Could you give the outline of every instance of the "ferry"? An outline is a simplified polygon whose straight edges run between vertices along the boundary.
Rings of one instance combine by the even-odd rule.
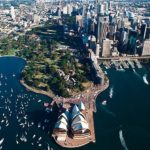
[[[147,75],[146,73],[143,77],[143,80],[145,84],[149,85],[149,83],[147,79]]]
[[[14,77],[17,75],[13,74],[13,78]]]
[[[102,105],[106,106],[107,104],[107,100],[103,100],[102,103]]]
[[[4,139],[3,137],[0,141],[0,144],[1,146],[4,141]]]
[[[3,74],[1,72],[1,78],[3,78]]]

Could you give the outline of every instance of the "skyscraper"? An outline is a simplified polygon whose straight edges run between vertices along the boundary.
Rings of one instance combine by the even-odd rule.
[[[150,38],[149,40],[145,40],[144,43],[142,55],[150,55]]]
[[[136,47],[136,43],[138,34],[137,31],[133,30],[130,30],[129,35],[128,47],[128,51],[130,55],[131,54],[135,55],[137,52]]]
[[[117,47],[119,52],[123,53],[127,53],[128,48],[127,50],[128,46],[128,39],[129,35],[128,30],[127,28],[120,28],[119,32],[116,32],[116,38],[118,41],[118,46]]]
[[[102,55],[101,53],[102,57],[110,57],[111,55],[111,48],[112,40],[106,39],[104,41],[103,39],[102,50]]]
[[[107,34],[109,29],[109,20],[108,16],[99,16],[98,18],[97,33],[97,44],[98,42],[101,46],[102,45],[102,41],[105,39],[106,39]]]
[[[144,22],[141,26],[141,34],[142,40],[144,40],[146,36],[147,24],[145,23]]]

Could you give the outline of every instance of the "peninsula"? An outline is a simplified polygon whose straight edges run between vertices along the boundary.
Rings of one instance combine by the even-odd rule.
[[[109,82],[107,78],[102,71],[98,64],[96,55],[91,50],[87,50],[78,32],[71,30],[67,33],[63,25],[58,22],[55,22],[55,20],[49,20],[39,27],[35,27],[14,39],[7,37],[1,40],[2,48],[3,49],[0,53],[2,55],[15,55],[22,58],[26,60],[26,66],[21,75],[21,82],[26,88],[28,90],[46,95],[52,98],[52,103],[48,106],[52,107],[55,103],[59,108],[60,113],[58,119],[54,127],[53,133],[52,135],[57,144],[63,147],[72,148],[79,147],[87,144],[90,142],[96,142],[93,116],[93,112],[96,112],[95,102],[97,95],[103,91],[109,86]],[[73,24],[75,24],[75,18],[71,16],[70,17],[66,16],[63,20],[67,26],[73,28]],[[67,111],[69,115],[65,115]],[[70,126],[70,121],[72,123]]]
[[[18,56],[25,58],[27,62],[27,64],[22,74],[22,78],[21,82],[27,89],[37,93],[45,94],[53,99],[52,103],[48,106],[52,107],[56,103],[59,108],[60,114],[57,121],[52,135],[57,144],[63,147],[71,148],[78,147],[82,146],[91,142],[96,142],[93,116],[93,112],[96,112],[95,102],[97,95],[103,91],[109,86],[109,82],[107,78],[102,71],[98,64],[97,65],[96,57],[92,51],[85,52],[83,45],[80,41],[80,38],[76,36],[65,36],[66,39],[64,39],[63,31],[60,25],[48,24],[47,22],[47,26],[41,27],[37,29],[34,29],[29,33],[32,38],[27,42],[31,42],[34,38],[34,45],[38,40],[38,45],[36,45],[34,51],[28,51],[25,49],[19,52]],[[71,112],[76,108],[75,116],[74,120],[84,120],[87,124],[87,128],[86,132],[80,131],[85,128],[83,128],[83,124],[84,123],[80,122],[80,126],[81,126],[75,134],[69,126],[65,127],[65,131],[63,126],[64,124],[64,119],[65,119],[65,124],[69,124],[71,115]],[[45,46],[45,49],[41,48],[41,40],[43,37],[43,33],[45,42],[43,46]],[[66,120],[64,117],[65,112],[68,112],[70,117]],[[84,109],[77,108],[82,104]],[[50,40],[47,43],[46,39]],[[79,113],[83,115],[84,116],[80,116]],[[49,46],[46,44],[51,44]]]

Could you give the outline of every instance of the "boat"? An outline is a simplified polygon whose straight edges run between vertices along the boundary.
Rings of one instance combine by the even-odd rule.
[[[35,133],[32,138],[34,139],[36,137]]]
[[[16,144],[19,144],[19,141],[16,140]]]
[[[107,75],[107,73],[108,72],[104,71],[105,75]]]
[[[38,100],[38,103],[42,102],[40,101],[42,100]]]
[[[103,106],[107,105],[107,100],[103,100],[105,101],[102,101],[102,105],[105,105]]]
[[[39,121],[38,126],[39,129],[41,127],[41,123]]]
[[[38,140],[40,141],[42,138],[43,137],[39,137]]]
[[[27,142],[27,137],[26,139],[25,135],[22,134],[21,138],[19,139],[22,141]]]
[[[7,128],[9,125],[9,123],[7,123],[6,126]]]
[[[146,73],[143,77],[143,80],[145,84],[149,85],[149,83],[147,79],[147,75]]]
[[[3,137],[0,141],[0,144],[1,146],[4,141],[4,139]]]
[[[51,149],[48,143],[47,144],[47,150],[51,150]]]
[[[1,72],[1,78],[3,78],[3,74]]]
[[[13,94],[13,89],[11,87],[11,91]]]

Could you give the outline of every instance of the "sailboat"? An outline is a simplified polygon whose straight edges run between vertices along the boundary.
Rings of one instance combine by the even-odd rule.
[[[0,144],[1,146],[4,141],[4,139],[3,137],[0,141]]]

